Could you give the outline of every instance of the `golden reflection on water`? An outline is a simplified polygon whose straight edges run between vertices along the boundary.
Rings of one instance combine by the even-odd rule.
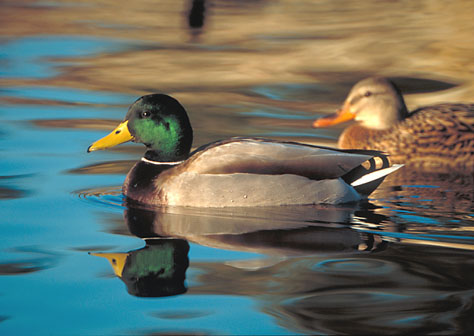
[[[196,29],[189,26],[188,18],[192,5],[192,1],[162,1],[158,3],[141,0],[131,2],[119,1],[60,1],[50,4],[24,0],[2,6],[0,34],[11,38],[41,34],[50,35],[81,35],[125,39],[136,43],[136,47],[112,54],[105,54],[90,58],[76,59],[73,65],[62,66],[62,74],[41,82],[48,85],[74,87],[141,94],[153,90],[171,92],[214,90],[221,91],[231,88],[268,83],[300,83],[348,80],[354,82],[362,76],[376,73],[388,76],[407,76],[455,80],[463,86],[459,89],[435,95],[414,98],[416,104],[445,100],[471,100],[474,91],[473,64],[474,48],[472,42],[474,3],[467,1],[364,1],[262,1],[207,1],[203,26],[196,35]],[[11,79],[6,82],[12,85],[35,83],[35,80]],[[189,103],[199,101],[199,96],[195,95]]]

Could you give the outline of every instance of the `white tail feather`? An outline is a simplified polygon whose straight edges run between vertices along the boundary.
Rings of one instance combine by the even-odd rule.
[[[379,170],[367,174],[356,180],[351,183],[351,186],[355,187],[358,186],[380,179],[397,170],[404,166],[403,164],[394,164],[393,166]]]

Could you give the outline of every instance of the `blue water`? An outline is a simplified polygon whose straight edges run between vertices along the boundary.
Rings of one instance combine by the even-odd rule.
[[[350,86],[366,69],[347,70],[338,63],[343,57],[326,56],[335,63],[310,64],[305,55],[338,55],[333,43],[354,36],[350,24],[366,12],[347,0],[350,10],[340,12],[329,4],[290,6],[275,3],[268,13],[264,2],[217,4],[206,8],[203,28],[186,26],[194,1],[150,9],[145,2],[106,5],[60,1],[17,5],[8,2],[0,5],[11,17],[24,17],[24,26],[7,20],[0,41],[0,157],[0,335],[44,335],[225,334],[231,335],[340,334],[468,334],[474,332],[472,319],[474,291],[473,254],[474,245],[472,176],[456,177],[420,174],[403,171],[387,179],[366,203],[337,207],[311,207],[207,210],[199,209],[133,209],[125,205],[119,189],[130,166],[142,156],[143,147],[130,143],[109,151],[86,153],[88,146],[118,123],[137,96],[154,91],[164,91],[178,97],[188,109],[196,134],[194,146],[232,135],[257,135],[294,140],[334,142],[340,129],[313,131],[309,126],[313,116],[336,108]],[[283,32],[257,31],[251,24],[257,15],[269,20],[272,13],[285,13],[290,22],[282,22]],[[350,26],[318,26],[333,14]],[[103,253],[113,253],[115,260],[124,260],[123,268],[110,263]],[[380,33],[377,25],[364,16],[374,33]],[[149,276],[152,269],[161,269],[162,276]],[[317,54],[312,43],[320,43],[322,54]],[[474,52],[466,46],[464,57],[473,56]],[[399,67],[400,76],[415,76]],[[371,62],[371,51],[359,57]],[[354,53],[350,43],[340,47]]]
[[[103,52],[116,52],[121,50],[128,49],[133,46],[133,42],[129,41],[104,39],[92,37],[80,36],[53,36],[44,35],[42,36],[34,36],[11,40],[7,40],[2,43],[2,52],[0,58],[2,65],[0,72],[0,76],[4,78],[35,78],[39,79],[43,78],[52,77],[59,74],[58,68],[68,64],[57,60],[70,57],[91,57]]]

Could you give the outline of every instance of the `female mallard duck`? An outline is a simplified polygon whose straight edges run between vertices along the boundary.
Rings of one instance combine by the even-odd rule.
[[[332,204],[356,201],[369,194],[379,185],[385,176],[400,166],[387,167],[385,156],[375,151],[347,151],[287,142],[248,138],[234,138],[205,145],[190,154],[193,135],[191,125],[185,110],[175,98],[160,94],[142,96],[130,107],[124,121],[107,136],[95,142],[88,148],[88,152],[106,148],[128,141],[140,142],[146,145],[147,150],[143,158],[135,164],[127,175],[122,191],[129,199],[142,203],[156,205],[175,205],[205,207],[244,206],[265,206],[328,203]],[[382,158],[384,166],[376,168],[374,157]],[[368,161],[372,163],[368,170],[361,165]]]
[[[313,123],[313,127],[324,127],[355,119],[356,123],[345,129],[338,140],[339,147],[344,149],[351,148],[380,150],[389,154],[392,162],[404,163],[419,167],[425,170],[442,172],[447,171],[474,172],[474,104],[441,104],[423,107],[409,113],[399,90],[392,82],[384,78],[375,77],[365,79],[359,82],[353,87],[339,112],[333,115],[319,119]]]

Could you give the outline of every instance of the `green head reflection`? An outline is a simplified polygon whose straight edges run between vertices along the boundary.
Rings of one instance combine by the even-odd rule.
[[[130,294],[140,297],[158,297],[176,295],[186,292],[185,279],[185,273],[189,263],[188,257],[189,245],[185,240],[177,239],[147,239],[145,247],[132,251],[121,253],[91,253],[91,255],[102,257],[108,259],[116,275],[127,285],[127,289]]]

